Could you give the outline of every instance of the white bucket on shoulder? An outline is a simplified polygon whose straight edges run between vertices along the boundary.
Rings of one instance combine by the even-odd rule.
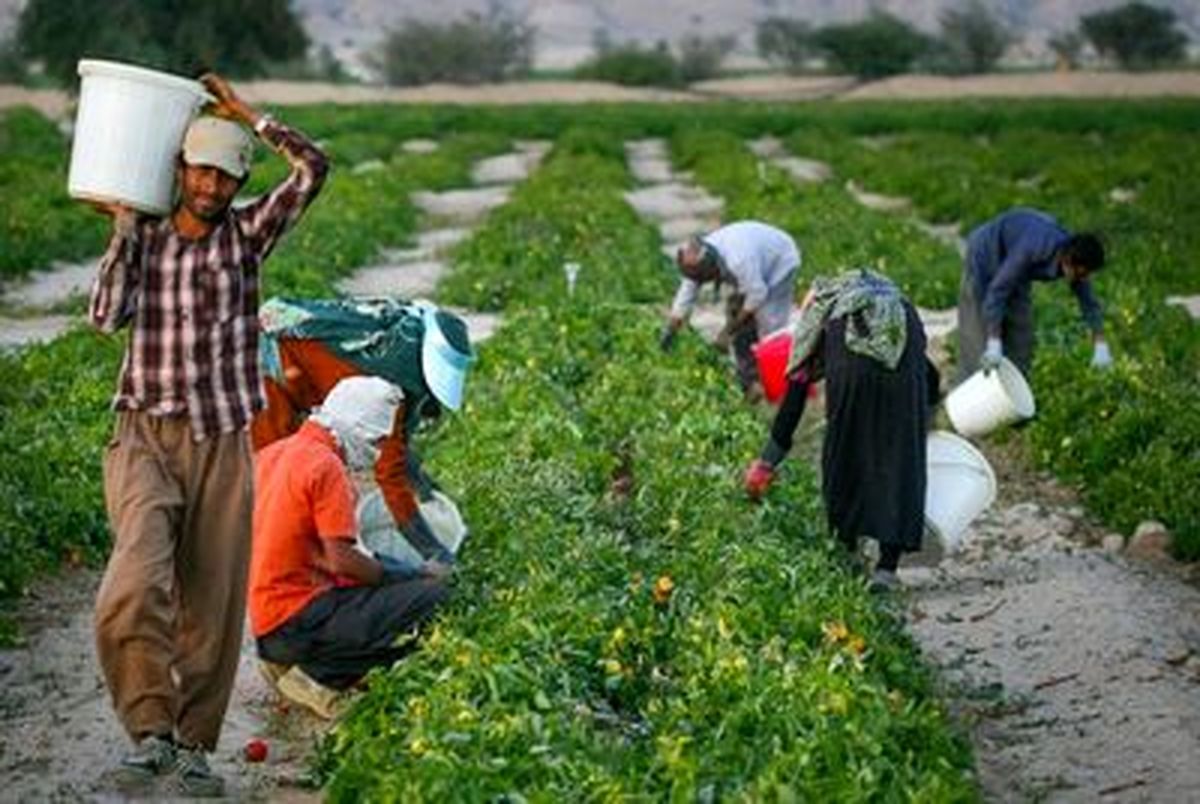
[[[120,203],[149,214],[165,215],[172,207],[176,162],[186,128],[208,96],[200,82],[123,63],[97,60],[81,60],[76,67],[82,80],[76,118],[68,183],[68,195],[78,199]]]
[[[986,373],[980,369],[951,391],[945,401],[946,410],[953,426],[959,434],[969,437],[981,437],[1009,424],[1032,417],[1036,411],[1033,393],[1021,372],[1008,358],[1003,358],[998,368]]]
[[[955,552],[962,547],[967,530],[972,521],[994,502],[997,490],[996,476],[985,456],[965,439],[945,431],[934,431],[927,437],[927,488],[925,502],[926,542],[921,553],[929,551],[939,556]]]

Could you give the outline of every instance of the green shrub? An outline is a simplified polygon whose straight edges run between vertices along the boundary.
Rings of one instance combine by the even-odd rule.
[[[534,28],[505,11],[494,4],[486,14],[470,12],[446,25],[409,18],[398,28],[389,32],[372,60],[385,82],[394,85],[415,85],[440,81],[459,83],[499,82],[528,75],[531,68],[535,35]]]
[[[930,39],[902,20],[881,10],[873,10],[867,19],[860,22],[828,26],[815,31],[813,42],[826,56],[834,68],[864,79],[876,79],[908,71],[911,65],[930,48]]]
[[[615,46],[598,53],[576,69],[575,74],[579,79],[604,81],[631,86],[653,86],[672,87],[681,85],[683,81],[678,63],[665,42],[660,41],[655,46],[647,48],[635,43]]]

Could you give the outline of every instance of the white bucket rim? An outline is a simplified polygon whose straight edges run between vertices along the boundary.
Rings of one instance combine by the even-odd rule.
[[[77,72],[82,78],[93,75],[120,78],[163,87],[187,91],[197,96],[198,99],[206,99],[210,97],[199,81],[143,67],[108,60],[90,59],[81,59],[77,65]]]
[[[1035,400],[1028,382],[1018,367],[1007,358],[1002,356],[997,372],[1000,383],[1018,415],[1025,419],[1031,418],[1036,412]]]
[[[987,479],[988,494],[982,507],[983,511],[991,507],[997,498],[998,488],[998,482],[993,468],[990,463],[979,449],[967,439],[953,432],[942,430],[934,430],[927,435],[927,442],[941,441],[969,456],[975,462],[972,468]],[[935,533],[938,539],[944,546],[946,538],[935,521],[926,516],[924,519],[927,527]]]
[[[990,506],[995,500],[998,487],[998,482],[994,471],[985,455],[968,439],[953,432],[945,430],[933,430],[928,433],[927,441],[933,441],[938,440],[946,442],[968,454],[984,471],[982,472],[989,480],[990,493],[987,505]]]

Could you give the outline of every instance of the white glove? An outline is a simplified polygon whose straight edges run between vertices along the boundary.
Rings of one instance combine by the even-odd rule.
[[[985,373],[989,373],[999,367],[1003,358],[1002,344],[1000,339],[996,337],[988,337],[986,347],[980,361],[980,367]]]
[[[1093,368],[1104,369],[1111,367],[1113,361],[1110,350],[1106,341],[1099,340],[1094,343],[1094,347],[1091,365]]]

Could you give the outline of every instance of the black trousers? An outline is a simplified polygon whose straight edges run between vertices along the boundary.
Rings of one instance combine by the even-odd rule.
[[[441,579],[423,578],[389,579],[377,586],[335,588],[317,597],[297,614],[273,631],[257,640],[258,653],[264,660],[285,665],[298,665],[313,679],[333,689],[346,689],[358,681],[372,668],[392,664],[415,649],[415,632],[449,596],[448,588]]]

